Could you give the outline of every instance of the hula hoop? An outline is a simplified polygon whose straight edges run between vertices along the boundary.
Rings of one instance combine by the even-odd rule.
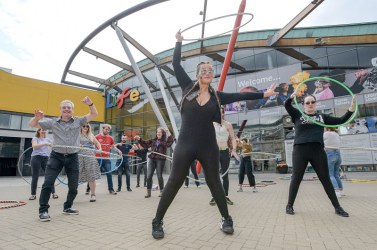
[[[361,147],[338,147],[340,148],[334,147],[325,147],[329,149],[342,150],[358,150],[373,151],[377,151],[377,148],[373,148]]]
[[[246,153],[242,155],[245,156],[249,156],[255,161],[274,160],[276,161],[276,154],[272,153],[262,152],[249,152],[251,153]],[[254,156],[252,155],[259,155],[257,154],[261,155],[272,156],[274,157],[266,158],[257,158]]]
[[[274,185],[277,183],[273,181],[262,181],[260,182],[266,185]]]
[[[198,39],[190,38],[189,39],[185,38],[182,40],[189,41],[194,41],[210,39],[216,37],[220,36],[233,31],[234,30],[239,29],[252,21],[254,17],[254,15],[250,13],[233,13],[235,14],[230,14],[214,18],[206,20],[191,26],[182,30],[181,33],[182,33],[190,29],[200,25],[220,19],[232,16],[241,15],[247,15],[251,17],[247,22],[239,26],[228,31],[211,36],[203,38],[196,38]]]
[[[145,161],[143,162],[131,164],[129,164],[130,168],[132,166],[142,165],[141,164],[147,163],[147,161]]]
[[[153,153],[159,155],[166,157],[168,160],[172,161],[172,157],[158,152],[152,151],[151,154]]]
[[[366,183],[373,184],[377,184],[377,180],[371,180],[355,179],[354,179],[349,180],[353,183]]]
[[[12,205],[0,206],[0,209],[4,209],[17,207],[22,206],[27,204],[28,203],[24,201],[8,200],[0,200],[0,204],[5,204],[3,203],[10,204]]]
[[[31,185],[31,182],[24,177],[22,173],[23,168],[23,166],[21,170],[21,162],[25,161],[24,160],[23,158],[26,152],[27,152],[31,149],[33,148],[31,147],[30,147],[26,149],[20,156],[17,163],[17,169],[19,174],[22,179],[30,185]],[[57,183],[53,185],[57,186],[61,183],[59,182],[58,181]],[[31,165],[29,163],[29,165],[31,169]],[[38,186],[38,188],[41,188],[41,186]]]
[[[317,125],[324,127],[330,127],[335,128],[337,127],[346,125],[352,121],[356,116],[358,112],[358,104],[356,99],[355,98],[356,103],[356,107],[355,110],[350,118],[345,122],[341,124],[335,125],[329,125],[321,123],[317,121],[316,121],[302,111],[299,106],[297,99],[297,97],[295,94],[294,99],[295,103],[298,110],[304,118],[308,120]],[[334,82],[338,84],[348,91],[352,97],[356,96],[353,93],[347,86],[340,82],[334,79],[326,77],[313,77],[305,80],[298,84],[295,89],[299,89],[301,85],[309,81],[323,79]]]
[[[267,184],[263,183],[257,183],[256,182],[255,187],[267,187]]]
[[[201,178],[196,179],[189,176],[187,176],[185,177],[200,184],[205,184],[205,182],[206,184],[205,179]]]
[[[120,162],[117,166],[115,163],[115,168],[105,172],[101,172],[102,175],[114,172],[116,170],[120,167],[123,161],[123,156],[120,154],[113,153],[105,151],[99,150],[93,148],[87,147],[68,146],[60,145],[54,145],[51,147],[60,148],[65,148],[76,149],[92,151],[92,152],[97,153],[109,155],[110,156],[111,155],[114,157],[100,157],[94,156],[96,155],[91,156],[80,154],[77,155],[79,156],[98,159],[102,160],[99,163],[99,167],[101,167],[104,158],[105,159],[112,160],[116,160]],[[57,179],[61,184],[68,185],[67,181],[66,183],[65,181],[66,177],[65,176],[62,180],[58,175]],[[80,184],[78,185],[82,184],[84,183],[78,183]]]
[[[80,154],[78,154],[79,156],[91,158],[102,159],[117,160],[123,158],[122,155],[105,151],[100,150],[87,147],[70,146],[60,145],[53,145],[52,148],[64,148],[73,149],[86,150],[91,151],[95,153],[107,155],[111,156],[112,154],[113,158],[109,157],[95,156],[91,156]]]

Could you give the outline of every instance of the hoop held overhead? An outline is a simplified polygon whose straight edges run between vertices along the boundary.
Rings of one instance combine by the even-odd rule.
[[[230,14],[214,18],[206,20],[191,26],[182,30],[181,33],[182,33],[190,29],[200,25],[220,19],[232,16],[245,15],[246,15],[250,16],[250,20],[249,20],[245,23],[237,27],[225,32],[215,35],[207,37],[194,39],[195,38],[185,38],[182,40],[189,41],[194,41],[210,39],[216,37],[220,36],[233,31],[234,30],[239,29],[252,21],[254,17],[254,15],[250,13],[233,13],[235,14]]]

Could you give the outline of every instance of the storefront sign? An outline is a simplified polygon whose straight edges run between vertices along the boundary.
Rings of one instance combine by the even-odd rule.
[[[135,102],[139,100],[140,98],[140,93],[137,89],[125,88],[120,95],[116,94],[107,94],[106,97],[106,108],[110,108],[116,106],[117,104],[118,109],[121,109],[123,107],[124,101],[127,98],[129,98],[131,102]]]

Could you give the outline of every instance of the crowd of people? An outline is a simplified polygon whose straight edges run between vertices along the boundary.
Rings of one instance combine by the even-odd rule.
[[[297,94],[297,90],[288,96],[286,83],[280,86],[280,91],[276,92],[274,83],[263,93],[256,92],[226,93],[214,90],[211,85],[214,75],[213,66],[208,62],[198,63],[196,71],[196,82],[192,81],[181,65],[181,49],[183,37],[179,31],[176,35],[177,40],[173,56],[173,66],[177,80],[182,90],[182,99],[180,107],[182,125],[177,140],[170,132],[168,128],[157,128],[155,138],[147,139],[136,135],[132,138],[122,135],[120,142],[116,143],[111,133],[111,125],[104,123],[99,134],[94,135],[89,123],[99,114],[90,97],[85,97],[81,102],[89,108],[88,114],[81,116],[74,116],[74,103],[68,100],[60,102],[60,117],[46,118],[42,110],[35,110],[35,116],[30,120],[29,125],[38,129],[32,141],[33,150],[31,159],[32,177],[30,201],[36,199],[36,191],[40,168],[46,172],[39,199],[39,221],[51,221],[48,213],[50,196],[57,200],[54,184],[63,167],[67,176],[68,193],[63,209],[64,214],[80,214],[73,206],[79,183],[87,183],[86,194],[90,195],[90,202],[96,202],[96,180],[101,179],[101,170],[106,176],[109,195],[115,195],[122,190],[123,172],[126,176],[126,190],[131,192],[131,171],[129,162],[131,153],[137,156],[138,161],[131,163],[137,166],[137,188],[143,186],[147,188],[145,198],[151,198],[154,172],[156,171],[160,198],[155,217],[152,221],[152,236],[156,239],[164,238],[163,219],[181,186],[188,187],[190,168],[195,178],[195,184],[199,188],[200,182],[195,166],[198,161],[203,168],[205,181],[212,195],[209,205],[217,205],[221,215],[220,228],[226,235],[234,232],[233,221],[228,211],[228,205],[234,204],[229,197],[229,180],[228,173],[231,156],[240,161],[238,192],[243,192],[245,172],[252,192],[257,192],[252,161],[252,145],[247,138],[236,138],[231,123],[225,120],[223,105],[241,101],[262,99],[280,94],[280,100],[284,105],[294,124],[296,131],[293,150],[293,167],[288,200],[285,212],[290,215],[294,214],[293,204],[308,163],[312,165],[338,215],[345,217],[350,216],[340,205],[338,200],[343,189],[339,176],[340,156],[338,149],[340,145],[339,135],[333,130],[327,129],[325,133],[323,127],[312,122],[291,104]],[[327,124],[341,124],[348,120],[355,110],[355,97],[347,113],[339,118],[317,112],[315,106],[318,95],[314,93],[303,98],[304,113],[312,119]],[[121,158],[117,161],[118,187],[115,192],[112,175],[111,150],[115,150]],[[170,148],[175,144],[170,176],[165,184],[163,176],[166,160],[170,158]],[[47,129],[51,131],[53,139],[46,138]],[[140,176],[143,172],[145,177],[140,184]],[[318,88],[324,85],[318,81]]]

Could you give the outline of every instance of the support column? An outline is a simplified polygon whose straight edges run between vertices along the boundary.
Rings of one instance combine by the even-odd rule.
[[[141,72],[134,59],[130,50],[129,49],[120,29],[119,28],[116,23],[112,23],[114,24],[112,25],[115,30],[118,37],[131,63],[131,65],[136,75],[142,86],[156,116],[159,122],[161,127],[167,127],[167,126],[157,105],[145,81]]]

